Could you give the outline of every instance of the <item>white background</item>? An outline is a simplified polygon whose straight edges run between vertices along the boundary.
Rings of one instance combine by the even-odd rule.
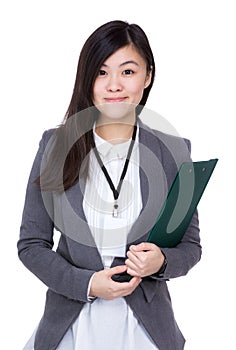
[[[18,238],[26,185],[30,169],[43,131],[60,124],[68,106],[73,87],[79,53],[86,38],[98,26],[115,18],[137,23],[147,32],[156,59],[157,71],[156,79],[147,107],[159,113],[177,128],[179,134],[192,140],[192,160],[199,160],[219,157],[219,162],[199,206],[203,254],[201,262],[186,276],[169,282],[176,318],[187,340],[186,350],[235,349],[235,299],[236,291],[234,286],[235,272],[235,149],[233,121],[235,117],[236,63],[235,35],[236,27],[234,1],[203,0],[133,1],[105,1],[43,0],[39,1],[25,0],[2,1],[0,6],[1,60],[0,71],[1,111],[1,243],[1,348],[20,350],[39,321],[43,310],[46,287],[25,269],[17,257],[16,244]]]

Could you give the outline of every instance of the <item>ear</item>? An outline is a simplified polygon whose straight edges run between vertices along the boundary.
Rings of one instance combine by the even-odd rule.
[[[148,73],[147,73],[144,85],[144,88],[146,88],[150,85],[152,78],[152,66],[150,70]]]

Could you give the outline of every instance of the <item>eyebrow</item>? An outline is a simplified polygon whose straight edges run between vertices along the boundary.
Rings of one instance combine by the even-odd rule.
[[[127,60],[129,61],[126,61],[120,64],[119,67],[125,66],[125,65],[129,64],[133,64],[137,66],[139,66],[139,65],[136,61],[132,60]],[[108,65],[104,63],[101,65],[104,67],[108,67]]]

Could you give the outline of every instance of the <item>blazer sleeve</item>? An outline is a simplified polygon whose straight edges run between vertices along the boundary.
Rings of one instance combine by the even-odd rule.
[[[53,239],[54,225],[53,220],[46,209],[44,203],[40,188],[41,187],[33,182],[40,175],[40,168],[43,155],[46,145],[52,134],[52,130],[44,132],[40,142],[38,151],[34,160],[27,187],[20,231],[20,237],[17,244],[19,258],[27,268],[41,280],[45,284],[51,289],[57,293],[64,295],[65,297],[83,302],[87,302],[87,291],[90,279],[95,271],[83,269],[77,267],[73,265],[57,252],[53,250]],[[53,199],[52,195],[48,194],[49,198],[53,204]]]
[[[167,259],[167,265],[165,271],[160,279],[165,279],[166,280],[186,275],[193,266],[198,263],[201,257],[202,249],[201,249],[199,233],[198,215],[197,211],[196,211],[188,228],[180,243],[176,247],[172,248],[161,248]]]

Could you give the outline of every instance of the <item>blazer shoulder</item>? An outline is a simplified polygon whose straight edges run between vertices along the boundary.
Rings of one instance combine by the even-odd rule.
[[[50,128],[52,129],[48,129],[43,132],[40,142],[42,142],[46,145],[51,138],[54,137],[54,136],[56,133],[57,128]]]
[[[145,124],[141,121],[139,121],[139,125],[141,129],[142,130],[146,133],[155,137],[162,143],[166,145],[173,146],[170,148],[175,147],[177,147],[177,150],[182,144],[182,147],[186,148],[186,145],[189,152],[191,152],[191,142],[188,138],[182,137],[178,135],[169,134],[165,132],[161,131],[157,129],[154,129]]]
[[[168,143],[172,143],[173,145],[177,144],[176,145],[180,144],[184,142],[184,143],[187,147],[190,152],[191,150],[191,141],[187,138],[175,135],[165,133],[158,130],[153,129],[154,134],[159,138],[159,139],[168,141]]]
[[[46,153],[44,154],[48,154],[49,150],[52,149],[53,144],[55,143],[56,133],[57,128],[50,128],[52,129],[48,129],[43,132],[41,138],[39,142],[38,153],[39,154],[43,154],[45,151]],[[36,157],[37,159],[37,154]]]
[[[52,129],[45,130],[42,134],[41,138],[38,145],[38,149],[35,156],[32,167],[31,172],[31,174],[34,173],[36,179],[39,175],[39,171],[40,172],[39,168],[41,167],[42,160],[47,158],[48,151],[50,148],[50,143],[51,145],[53,141],[56,128],[52,128]]]

